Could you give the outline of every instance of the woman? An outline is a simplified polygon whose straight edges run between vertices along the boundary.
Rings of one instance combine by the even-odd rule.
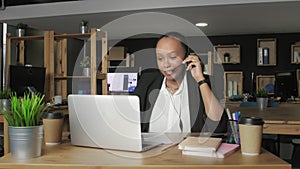
[[[147,70],[143,71],[136,89],[134,93],[139,96],[141,109],[142,131],[147,132],[197,132],[201,131],[214,132],[226,132],[226,118],[223,107],[221,106],[211,90],[208,82],[203,73],[203,66],[198,56],[193,54],[189,54],[189,49],[183,36],[174,32],[172,32],[160,37],[156,45],[156,52],[157,64],[159,71],[155,70]]]

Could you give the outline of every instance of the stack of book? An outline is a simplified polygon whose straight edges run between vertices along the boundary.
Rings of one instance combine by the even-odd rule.
[[[235,144],[223,143],[221,138],[203,137],[187,137],[185,140],[180,143],[178,147],[182,152],[183,155],[202,156],[209,157],[224,158],[239,149],[239,144]]]

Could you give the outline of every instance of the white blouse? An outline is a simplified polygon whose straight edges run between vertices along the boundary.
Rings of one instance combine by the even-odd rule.
[[[153,109],[150,120],[150,125],[149,132],[163,132],[161,133],[170,132],[176,133],[181,132],[191,132],[190,115],[189,107],[188,92],[186,73],[184,78],[178,90],[173,94],[170,93],[166,87],[166,78],[164,78],[161,88]]]

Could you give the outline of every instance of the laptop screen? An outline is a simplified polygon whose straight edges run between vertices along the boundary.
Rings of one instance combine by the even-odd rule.
[[[130,93],[134,91],[137,84],[138,73],[109,73],[107,74],[108,80],[109,92],[128,92]]]

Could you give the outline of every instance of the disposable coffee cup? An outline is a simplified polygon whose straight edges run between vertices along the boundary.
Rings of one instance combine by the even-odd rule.
[[[250,155],[254,156],[255,155],[259,155],[261,150],[262,134],[263,126],[264,122],[262,118],[256,117],[244,117],[240,119],[239,124],[240,137],[241,151],[243,155]]]
[[[62,137],[62,133],[64,118],[64,114],[61,112],[49,112],[45,114],[43,118],[44,132],[44,136],[45,144],[48,145],[56,145],[61,143]]]

